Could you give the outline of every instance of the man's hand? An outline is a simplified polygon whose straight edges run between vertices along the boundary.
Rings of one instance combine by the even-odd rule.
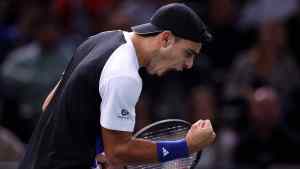
[[[102,154],[98,154],[96,157],[96,161],[97,160],[99,164],[100,162],[101,168],[102,169],[124,169],[124,166],[115,166],[109,163],[109,162],[104,153],[100,153]]]
[[[187,146],[188,144],[189,152],[192,153],[197,152],[201,150],[210,144],[215,140],[216,135],[212,127],[210,120],[199,120],[193,124],[191,128],[188,132],[186,136]]]

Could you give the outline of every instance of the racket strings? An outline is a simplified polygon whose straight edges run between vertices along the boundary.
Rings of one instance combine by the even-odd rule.
[[[186,134],[189,129],[189,126],[183,126],[179,125],[179,126],[166,127],[153,131],[146,132],[139,136],[139,138],[142,138],[154,141],[173,140],[184,138]],[[133,166],[129,166],[128,169],[188,169],[192,166],[193,162],[196,158],[196,154],[194,154],[186,158],[183,158],[163,163],[146,164]]]
[[[135,166],[131,166],[128,168],[133,169],[186,169],[190,168],[195,158],[194,156],[191,156],[187,158],[184,158],[176,160],[163,163],[148,164]]]
[[[189,128],[185,126],[174,126],[176,127],[165,128],[155,131],[148,132],[143,134],[140,138],[149,139],[154,141],[163,139],[169,139],[167,140],[173,139],[184,138]]]

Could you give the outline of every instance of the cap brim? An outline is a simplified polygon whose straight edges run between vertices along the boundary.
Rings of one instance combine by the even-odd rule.
[[[205,31],[202,35],[201,38],[201,42],[205,44],[206,43],[211,43],[213,41],[213,37],[211,33],[206,30]]]
[[[131,27],[132,31],[133,31],[138,34],[143,35],[149,35],[164,32],[162,31],[167,31],[156,26],[151,23],[146,23],[144,24],[138,25]],[[204,31],[200,38],[200,42],[204,44],[206,43],[210,43],[212,41],[213,37],[207,30],[204,30]]]
[[[132,30],[138,34],[151,34],[163,32],[164,30],[161,29],[154,25],[150,23],[146,23],[144,24],[143,24],[131,27]]]

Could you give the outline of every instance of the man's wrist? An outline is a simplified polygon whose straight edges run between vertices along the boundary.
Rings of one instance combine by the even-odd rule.
[[[186,140],[184,139],[180,139],[182,140],[170,141],[161,141],[157,142],[157,153],[158,161],[160,162],[164,162],[173,160],[179,158],[184,158],[189,156],[189,151]]]

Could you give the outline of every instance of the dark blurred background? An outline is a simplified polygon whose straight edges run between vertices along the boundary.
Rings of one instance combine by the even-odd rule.
[[[140,72],[144,82],[143,90],[137,108],[137,118],[136,130],[155,121],[168,118],[179,118],[194,122],[199,119],[205,119],[210,118],[213,122],[217,135],[215,144],[205,149],[198,168],[204,169],[300,169],[300,107],[300,41],[300,0],[187,0],[183,1],[195,10],[208,26],[214,37],[214,41],[208,45],[204,46],[204,50],[192,69],[184,72],[170,73],[161,78],[149,76],[142,68]],[[15,168],[23,155],[34,127],[41,113],[41,105],[48,93],[55,85],[77,46],[89,36],[93,35],[106,30],[119,29],[130,31],[130,26],[146,22],[155,10],[162,5],[178,1],[172,0],[0,0],[0,169]]]

